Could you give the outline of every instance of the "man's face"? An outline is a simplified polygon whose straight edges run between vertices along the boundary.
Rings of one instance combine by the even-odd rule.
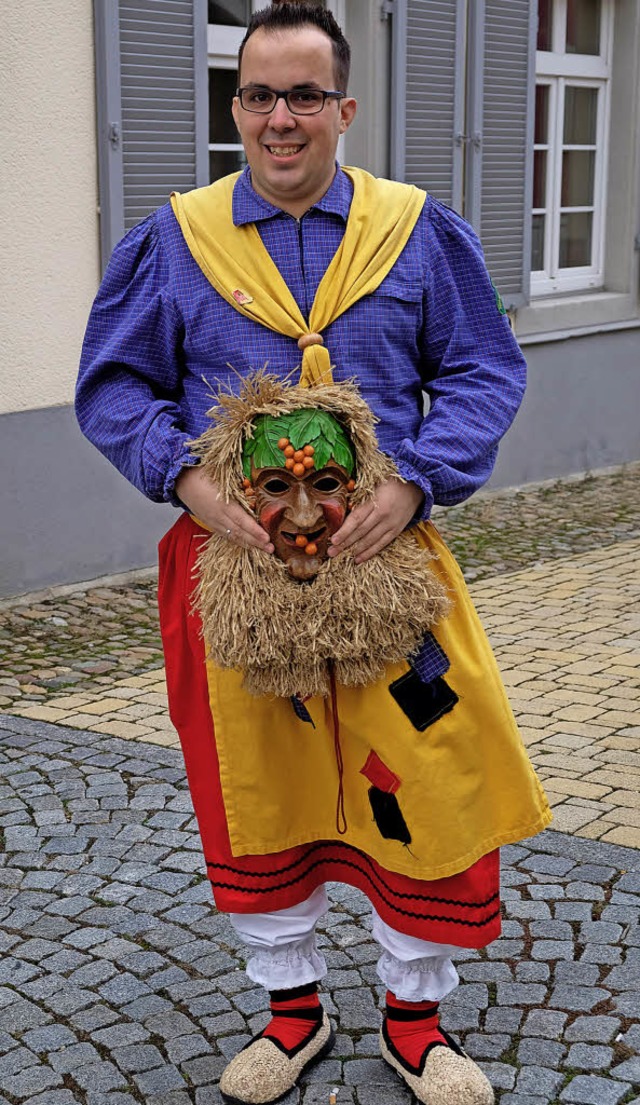
[[[279,468],[254,469],[252,483],[255,490],[257,516],[260,523],[270,536],[276,556],[286,564],[290,574],[298,580],[307,580],[315,576],[326,559],[330,538],[341,526],[347,512],[349,474],[332,460],[322,470],[310,470],[303,476],[295,476],[291,470]]]
[[[355,113],[356,103],[351,97],[341,100],[329,99],[320,113],[309,116],[293,115],[283,99],[279,99],[271,113],[263,115],[244,110],[236,97],[232,110],[252,173],[252,183],[257,192],[274,205],[298,218],[325,194],[334,176],[336,148],[339,137],[349,126]],[[310,87],[335,91],[335,80],[332,43],[328,36],[315,26],[305,27],[271,34],[259,28],[250,38],[245,47],[239,79],[243,87],[255,85],[277,90]]]

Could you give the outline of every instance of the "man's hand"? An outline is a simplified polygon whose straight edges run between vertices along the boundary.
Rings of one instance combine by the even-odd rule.
[[[333,537],[328,553],[332,557],[350,547],[354,551],[356,563],[362,563],[383,549],[402,531],[418,510],[424,497],[419,487],[413,482],[403,483],[396,479],[391,479],[380,485],[371,501],[356,507]]]
[[[250,514],[235,502],[225,503],[221,497],[216,484],[207,477],[199,466],[184,467],[176,482],[175,489],[177,495],[194,516],[213,532],[225,536],[230,541],[239,545],[256,547],[272,554],[274,548],[267,533]]]

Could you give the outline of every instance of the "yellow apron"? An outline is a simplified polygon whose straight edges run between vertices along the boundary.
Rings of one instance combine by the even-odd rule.
[[[364,688],[337,686],[335,699],[312,698],[305,703],[315,726],[296,718],[289,699],[255,698],[242,689],[242,674],[206,665],[230,843],[234,855],[267,854],[316,840],[341,840],[365,852],[386,869],[421,879],[438,879],[461,872],[497,846],[532,836],[550,823],[551,815],[544,792],[527,757],[491,650],[458,567],[432,523],[415,529],[417,540],[436,554],[433,569],[455,596],[453,610],[433,633],[452,663],[444,679],[460,699],[450,711],[421,732],[414,728],[389,691],[389,685],[410,669],[406,663],[390,666],[382,679]],[[411,846],[383,838],[373,818],[368,795],[370,782],[361,772],[372,749],[401,782],[395,796],[411,836]],[[339,784],[333,709],[338,713],[340,746],[343,763],[345,833],[339,832],[336,806]]]

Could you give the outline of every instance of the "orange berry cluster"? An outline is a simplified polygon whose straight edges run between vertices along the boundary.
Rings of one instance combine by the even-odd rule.
[[[310,445],[305,445],[302,449],[296,450],[290,443],[288,438],[282,437],[278,442],[278,448],[284,453],[285,459],[285,468],[291,471],[295,476],[300,477],[315,467],[314,456],[314,447]]]
[[[304,550],[305,554],[310,555],[316,555],[318,551],[317,545],[315,542],[309,541],[307,537],[303,534],[298,534],[295,539],[295,543],[297,547]]]

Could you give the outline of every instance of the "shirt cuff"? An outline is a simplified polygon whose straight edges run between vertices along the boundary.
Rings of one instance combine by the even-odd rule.
[[[408,528],[420,522],[424,522],[429,520],[434,502],[434,497],[431,483],[429,479],[415,469],[412,465],[405,461],[394,458],[399,473],[404,479],[417,485],[424,495],[424,500],[408,524]]]
[[[179,508],[188,511],[187,507],[177,495],[175,491],[175,485],[178,478],[185,467],[192,467],[200,464],[200,458],[192,453],[185,442],[180,451],[174,459],[167,473],[164,485],[164,497],[166,501]]]

